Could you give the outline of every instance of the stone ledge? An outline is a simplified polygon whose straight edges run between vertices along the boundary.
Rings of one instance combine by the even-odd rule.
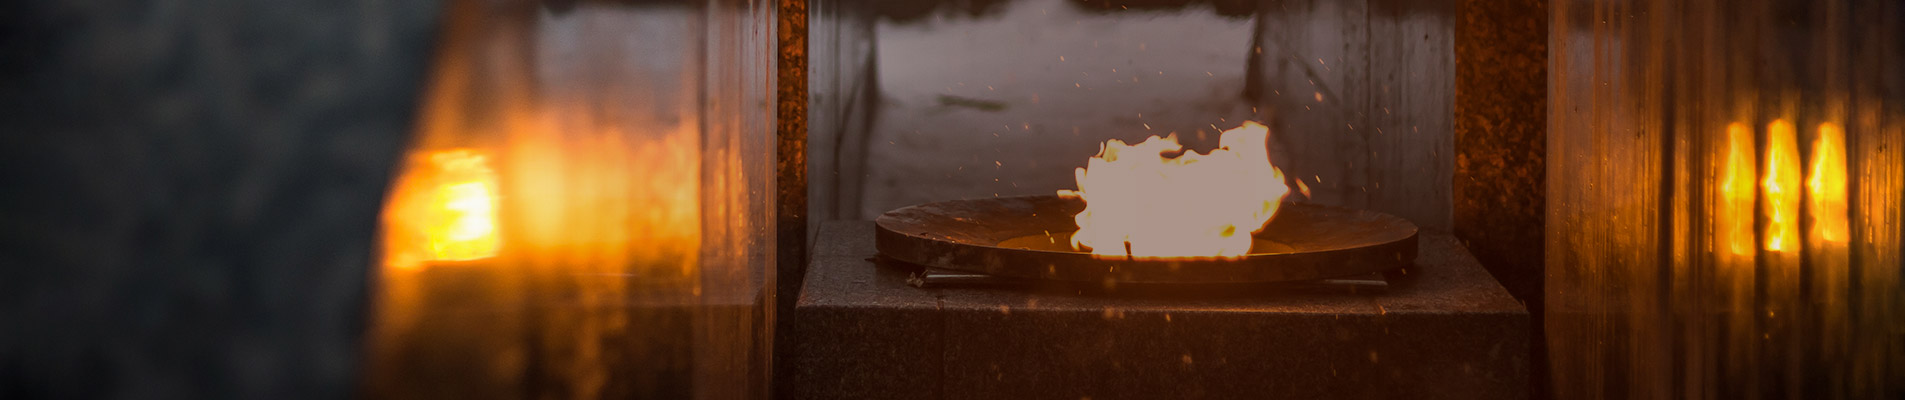
[[[906,267],[875,264],[870,221],[823,223],[794,316],[791,399],[875,398],[897,399],[1034,398],[1524,398],[1528,382],[1529,315],[1450,235],[1424,232],[1417,264],[1385,293],[1316,292],[1210,296],[965,288],[920,289],[905,285]]]

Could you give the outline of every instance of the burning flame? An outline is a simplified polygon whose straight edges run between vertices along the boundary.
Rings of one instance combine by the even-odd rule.
[[[1727,152],[1722,181],[1721,202],[1714,215],[1718,242],[1723,243],[1733,255],[1750,255],[1753,250],[1752,220],[1750,212],[1754,199],[1755,156],[1752,130],[1746,125],[1739,122],[1727,125]]]
[[[1252,234],[1270,222],[1288,191],[1282,172],[1271,164],[1267,151],[1268,128],[1252,121],[1222,133],[1220,147],[1204,155],[1183,149],[1174,135],[1150,138],[1133,146],[1117,139],[1106,141],[1099,155],[1089,159],[1087,167],[1075,170],[1078,191],[1060,190],[1059,195],[1083,198],[1088,206],[1073,218],[1080,229],[1072,236],[1073,247],[1103,256],[1160,257],[1238,257],[1248,254],[1253,243]]]
[[[1822,123],[1818,129],[1818,135],[1813,145],[1813,163],[1807,186],[1811,194],[1808,211],[1814,216],[1814,228],[1820,238],[1829,242],[1846,242],[1849,230],[1846,218],[1847,213],[1844,129],[1835,123]]]
[[[1799,161],[1796,140],[1796,128],[1792,123],[1779,118],[1768,125],[1768,142],[1765,178],[1762,183],[1765,197],[1765,212],[1768,218],[1765,235],[1765,249],[1771,251],[1787,251],[1796,243],[1798,233],[1798,210],[1801,194],[1799,186]]]
[[[497,224],[496,174],[489,165],[488,157],[473,150],[456,149],[433,152],[419,157],[418,165],[406,169],[394,188],[385,219],[395,228],[387,239],[386,262],[400,268],[413,268],[427,261],[458,261],[488,258],[496,256],[500,243]]]

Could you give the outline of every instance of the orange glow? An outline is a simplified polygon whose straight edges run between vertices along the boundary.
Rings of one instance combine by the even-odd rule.
[[[1727,126],[1727,153],[1722,175],[1721,201],[1714,214],[1715,220],[1716,242],[1723,244],[1733,255],[1747,255],[1753,252],[1753,240],[1751,211],[1755,192],[1753,183],[1756,162],[1753,147],[1753,133],[1746,124],[1734,123]]]
[[[486,155],[468,149],[454,149],[429,153],[420,157],[399,177],[384,217],[395,228],[387,240],[386,263],[401,268],[413,268],[427,261],[461,261],[495,257],[500,246],[497,222],[497,178]]]
[[[1813,145],[1812,166],[1807,184],[1810,193],[1809,212],[1814,218],[1814,231],[1817,237],[1827,242],[1845,242],[1849,236],[1847,220],[1847,194],[1844,129],[1835,123],[1822,123],[1818,129],[1818,135]]]
[[[1765,237],[1765,249],[1771,251],[1795,250],[1799,225],[1798,217],[1801,193],[1799,188],[1800,164],[1796,141],[1796,127],[1782,118],[1769,124],[1765,179],[1761,182],[1765,195],[1764,212],[1767,218]]]
[[[1184,150],[1174,136],[1153,137],[1132,146],[1116,139],[1105,142],[1099,155],[1090,159],[1086,168],[1076,169],[1077,191],[1060,190],[1060,196],[1077,196],[1086,201],[1087,207],[1073,218],[1080,229],[1072,235],[1074,248],[1102,256],[1163,257],[1238,257],[1248,254],[1253,242],[1251,232],[1260,231],[1273,216],[1289,191],[1281,171],[1271,164],[1267,151],[1268,127],[1247,121],[1242,126],[1221,133],[1220,147],[1204,155]]]

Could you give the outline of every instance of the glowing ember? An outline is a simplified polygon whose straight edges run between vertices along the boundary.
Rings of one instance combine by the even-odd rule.
[[[1223,132],[1219,147],[1206,155],[1184,150],[1174,136],[1153,137],[1132,146],[1116,139],[1105,142],[1099,155],[1090,159],[1086,168],[1075,170],[1079,190],[1059,190],[1060,196],[1075,196],[1085,200],[1087,207],[1073,218],[1080,229],[1072,235],[1074,248],[1104,256],[1161,257],[1238,257],[1248,254],[1253,242],[1251,233],[1261,230],[1272,217],[1289,191],[1281,171],[1271,164],[1266,147],[1269,133],[1266,126],[1246,121],[1242,126]]]
[[[407,169],[394,188],[385,219],[395,228],[386,240],[387,263],[401,268],[412,268],[428,260],[458,261],[480,259],[496,256],[499,246],[497,223],[496,175],[489,165],[487,157],[474,151],[460,149],[434,152],[418,158],[419,165]]]
[[[1768,144],[1765,177],[1763,181],[1765,212],[1768,218],[1765,235],[1765,249],[1771,251],[1793,250],[1798,236],[1798,216],[1801,192],[1799,186],[1799,162],[1795,125],[1781,118],[1768,125]]]

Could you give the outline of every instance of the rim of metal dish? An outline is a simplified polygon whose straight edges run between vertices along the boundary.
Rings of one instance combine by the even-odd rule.
[[[1059,251],[999,246],[1003,241],[1028,235],[1076,230],[1071,218],[1084,204],[1078,200],[1049,195],[944,201],[911,206],[889,211],[876,219],[876,247],[885,257],[924,266],[1007,277],[1093,283],[1256,283],[1327,279],[1395,269],[1411,264],[1417,256],[1417,226],[1399,217],[1374,211],[1300,203],[1285,203],[1267,228],[1255,237],[1290,246],[1289,252],[1251,254],[1235,258],[1109,258],[1076,251]]]

